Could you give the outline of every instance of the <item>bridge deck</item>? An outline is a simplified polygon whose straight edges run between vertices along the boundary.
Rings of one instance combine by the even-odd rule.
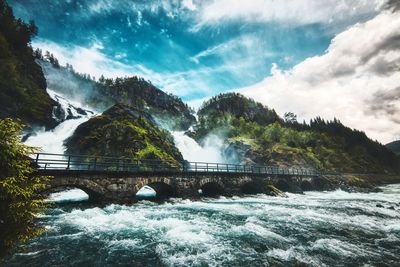
[[[70,155],[46,153],[36,153],[34,156],[34,164],[40,173],[46,174],[57,173],[98,173],[111,174],[116,172],[130,174],[173,173],[181,173],[200,174],[215,173],[238,174],[266,175],[309,176],[316,176],[321,175],[321,172],[310,168],[292,167],[268,166],[231,164],[223,163],[191,162],[186,161],[178,163],[174,162],[156,160],[124,158],[118,157],[97,157],[78,155]]]

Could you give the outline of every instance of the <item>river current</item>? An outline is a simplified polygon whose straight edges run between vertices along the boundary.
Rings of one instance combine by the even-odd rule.
[[[40,218],[40,223],[47,228],[47,232],[41,236],[20,247],[17,252],[5,262],[5,266],[202,266],[400,266],[400,185],[388,185],[379,193],[349,193],[341,191],[325,192],[308,192],[304,195],[288,194],[288,198],[259,195],[240,197],[210,199],[206,198],[196,201],[176,199],[160,204],[144,201],[129,206],[112,204],[104,207],[76,204],[55,206]]]

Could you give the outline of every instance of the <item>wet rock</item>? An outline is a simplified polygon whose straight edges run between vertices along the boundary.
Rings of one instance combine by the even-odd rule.
[[[384,208],[385,207],[381,204],[376,204],[376,207],[380,208]]]
[[[274,186],[272,185],[267,185],[266,188],[266,192],[264,192],[268,195],[272,196],[287,197],[287,195],[285,193]]]
[[[393,210],[395,210],[395,207],[394,206],[390,206],[389,208],[388,206],[388,209]]]
[[[245,143],[241,141],[237,141],[230,143],[227,147],[223,152],[224,157],[233,159],[241,164],[251,164],[249,165],[258,164],[262,164],[266,163],[262,155],[254,150],[251,145]]]
[[[383,192],[383,190],[377,187],[373,187],[375,188],[370,189],[370,192],[376,193],[381,192]]]

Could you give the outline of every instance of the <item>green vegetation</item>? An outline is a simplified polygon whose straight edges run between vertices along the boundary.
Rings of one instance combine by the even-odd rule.
[[[23,125],[10,119],[0,119],[0,257],[4,255],[17,244],[41,233],[43,229],[35,225],[36,219],[36,215],[42,212],[46,206],[42,196],[38,192],[44,188],[44,182],[49,178],[45,177],[37,177],[31,175],[33,171],[30,161],[27,156],[32,153],[35,149],[20,143],[20,136]]]
[[[371,140],[362,132],[346,127],[337,120],[328,121],[318,118],[311,120],[310,124],[298,123],[293,113],[285,114],[285,120],[278,117],[275,112],[251,100],[237,94],[218,95],[205,103],[199,112],[199,121],[195,129],[194,137],[200,141],[209,133],[224,134],[229,144],[235,144],[236,149],[241,146],[251,146],[240,160],[244,162],[252,162],[258,164],[274,164],[284,166],[291,166],[295,165],[311,167],[331,171],[366,173],[396,173],[400,171],[400,162],[398,157],[377,142]]]
[[[400,156],[400,141],[394,141],[388,144],[386,144],[386,147],[394,153],[399,156]]]
[[[276,113],[272,108],[272,110],[265,106],[251,99],[247,98],[240,94],[236,93],[227,93],[223,94],[220,94],[211,98],[208,101],[204,102],[198,113],[199,117],[212,117],[217,116],[222,113],[227,113],[237,118],[242,118],[248,122],[254,122],[260,125],[264,126],[277,121],[281,121],[281,119]]]
[[[171,94],[168,94],[159,89],[150,82],[136,76],[112,79],[101,76],[97,82],[94,77],[92,77],[88,74],[82,74],[75,72],[71,65],[64,66],[60,66],[57,59],[50,53],[47,50],[44,55],[39,48],[35,52],[35,56],[39,61],[46,74],[47,82],[51,88],[72,97],[76,97],[88,104],[99,109],[105,109],[115,104],[119,103],[143,110],[151,114],[161,122],[172,129],[176,129],[185,130],[195,123],[194,111],[178,97]]]
[[[166,131],[157,127],[154,122],[151,116],[145,112],[120,104],[116,104],[101,115],[93,118],[79,126],[71,137],[66,141],[67,153],[95,156],[106,156],[134,158],[162,160],[171,165],[178,166],[183,159],[179,151],[174,145],[172,136]]]
[[[52,111],[55,104],[46,91],[46,82],[40,67],[35,61],[32,49],[29,45],[32,37],[37,34],[37,28],[32,20],[27,24],[20,20],[15,18],[11,8],[6,4],[4,0],[0,0],[0,99],[0,118],[12,117],[17,118],[28,124],[37,124],[49,127],[53,127],[56,123],[52,117]]]

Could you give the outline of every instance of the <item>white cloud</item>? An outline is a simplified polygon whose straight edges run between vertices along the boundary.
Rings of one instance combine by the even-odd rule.
[[[346,125],[365,131],[369,136],[384,143],[388,142],[400,134],[400,13],[392,13],[388,11],[384,11],[366,23],[354,25],[334,38],[326,52],[322,55],[308,58],[288,71],[282,71],[275,65],[271,70],[271,74],[258,84],[238,90],[238,91],[267,105],[274,108],[281,114],[288,111],[292,111],[298,114],[300,119],[309,119],[319,115],[327,119],[338,118]]]
[[[383,7],[387,0],[343,0],[339,1],[335,0],[293,0],[289,1],[275,0],[253,0],[249,1],[237,0],[213,0],[205,3],[202,7],[198,25],[194,28],[197,29],[204,25],[211,24],[234,19],[243,19],[249,21],[271,22],[269,21],[299,24],[324,23],[323,24],[340,22],[344,20],[351,20],[357,17],[371,14],[375,14]]]
[[[197,8],[195,4],[194,4],[192,0],[182,0],[182,5],[186,8],[192,11],[196,10]]]
[[[247,35],[243,35],[211,47],[203,51],[202,51],[190,58],[193,62],[198,63],[201,59],[206,57],[215,55],[223,58],[225,62],[232,61],[237,61],[241,62],[245,59],[249,61],[254,60],[260,60],[269,57],[276,56],[276,53],[268,51],[260,45],[261,41],[258,37],[249,34]]]
[[[90,47],[88,48],[80,46],[61,46],[53,42],[40,39],[36,39],[33,43],[33,47],[37,47],[45,51],[50,51],[59,61],[61,65],[65,65],[67,63],[71,64],[77,72],[89,74],[98,78],[102,75],[109,77],[125,76],[134,74],[145,68],[143,66],[137,65],[129,66],[114,60],[108,57],[101,51],[103,47],[101,43],[95,43]]]

